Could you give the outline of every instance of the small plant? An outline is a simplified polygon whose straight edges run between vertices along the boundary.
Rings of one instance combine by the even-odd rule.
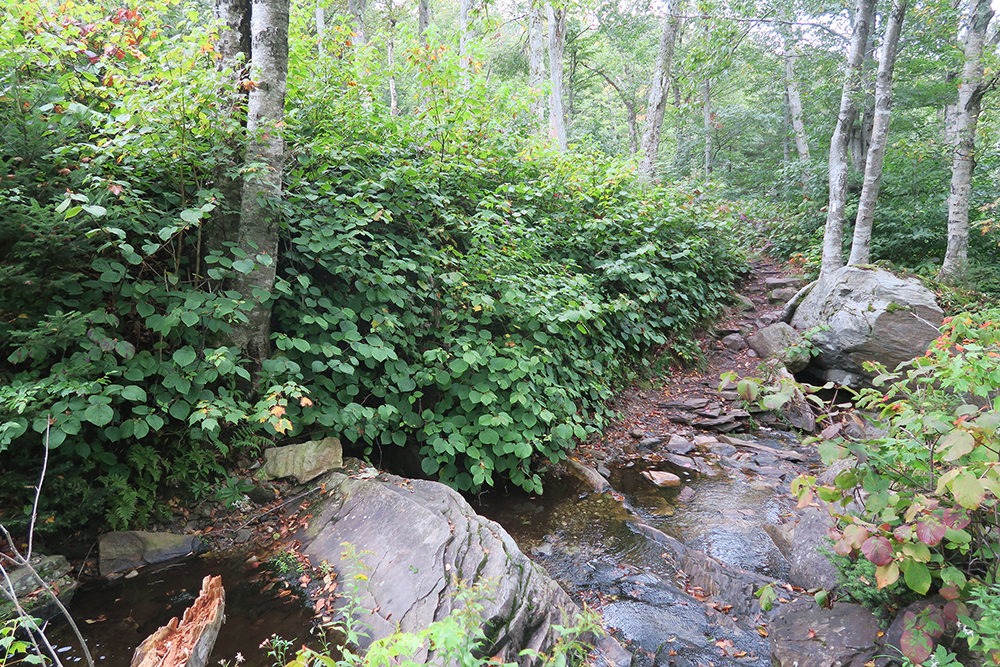
[[[248,502],[247,493],[254,488],[253,483],[238,477],[230,477],[216,492],[215,499],[225,504],[227,508],[231,508],[235,506],[241,507]]]
[[[969,603],[978,609],[979,613],[975,619],[972,615],[960,615],[961,628],[959,636],[966,638],[970,650],[983,652],[987,660],[987,664],[1000,665],[1000,584],[975,586],[971,594]]]
[[[0,622],[0,667],[7,667],[23,663],[30,665],[45,665],[45,659],[35,651],[36,647],[32,643],[18,639],[17,634],[22,630],[30,631],[40,626],[40,620],[18,617]]]

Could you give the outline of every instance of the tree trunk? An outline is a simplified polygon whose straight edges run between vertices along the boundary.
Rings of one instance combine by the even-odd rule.
[[[788,96],[789,112],[799,162],[808,163],[810,159],[810,152],[807,133],[804,124],[802,103],[794,68],[798,55],[786,52],[785,58],[786,74],[786,91]]]
[[[654,177],[667,99],[668,84],[672,63],[674,48],[681,20],[676,15],[676,0],[670,0],[667,5],[659,45],[658,53],[651,82],[647,105],[646,118],[639,150],[640,159],[638,167],[638,176],[640,180],[649,181]]]
[[[366,31],[363,17],[365,9],[366,0],[348,0],[348,11],[351,17],[354,25],[350,39],[352,46],[358,46],[365,44],[367,41]],[[261,0],[254,0],[258,2]]]
[[[784,111],[782,121],[782,149],[783,163],[788,163],[791,159],[790,155],[789,132],[791,121],[790,101],[787,86],[784,95]]]
[[[545,8],[549,25],[549,64],[551,84],[549,117],[550,133],[550,139],[554,140],[561,151],[567,151],[567,140],[565,123],[563,95],[563,54],[565,43],[566,21],[567,11],[565,7],[554,8],[551,2],[545,2]]]
[[[469,24],[471,7],[472,0],[459,0],[459,21],[458,25],[459,35],[459,58],[462,75],[461,76],[463,90],[468,90],[470,86],[471,63],[469,54],[470,44]]]
[[[529,86],[531,90],[531,99],[529,105],[529,115],[536,120],[539,128],[544,127],[546,110],[542,89],[545,83],[544,44],[543,26],[545,19],[545,9],[538,0],[532,0],[529,5],[528,12],[529,68]]]
[[[683,172],[688,160],[688,155],[690,140],[685,131],[687,126],[684,122],[677,122],[674,129],[675,135],[676,150],[674,158],[674,171],[679,174]],[[678,112],[681,110],[682,102],[679,83],[675,79],[672,83],[673,97],[673,105]]]
[[[967,268],[969,235],[969,213],[972,175],[975,168],[975,138],[983,96],[991,84],[984,82],[983,50],[988,26],[994,14],[990,0],[974,0],[970,12],[969,26],[965,36],[964,52],[965,58],[959,92],[959,98],[955,129],[957,140],[953,153],[952,174],[948,204],[948,233],[946,253],[937,278],[946,281],[953,282],[964,277]]]
[[[848,53],[846,69],[837,121],[831,140],[829,159],[829,199],[823,241],[821,272],[821,279],[841,267],[843,263],[842,245],[849,171],[848,152],[848,143],[851,128],[857,116],[855,99],[860,91],[862,71],[874,4],[874,0],[857,0],[854,26]]]
[[[325,33],[325,13],[323,8],[321,2],[317,1],[315,7],[314,15],[315,17],[315,25],[317,37],[317,45],[318,49],[322,49],[322,44]]]
[[[708,177],[712,169],[713,126],[710,101],[710,81],[706,79],[703,83],[702,91],[703,113],[704,145],[704,161],[703,163],[705,176]]]
[[[894,68],[901,30],[907,7],[907,0],[893,0],[882,47],[883,55],[877,72],[875,108],[870,144],[867,154],[862,192],[860,197],[849,261],[850,265],[868,264],[870,260],[870,246],[875,207],[877,201],[889,131]]]
[[[431,19],[431,7],[430,0],[418,0],[418,36],[419,34],[421,44],[426,44],[426,36],[425,34],[430,25]]]
[[[278,201],[281,196],[284,152],[282,132],[288,61],[289,0],[254,0],[251,24],[252,43],[251,54],[252,87],[248,103],[247,126],[248,143],[238,235],[239,248],[255,264],[248,273],[237,271],[232,285],[252,307],[246,321],[234,325],[231,343],[241,348],[259,367],[269,354],[271,308],[268,301],[274,285],[277,259],[280,210]]]
[[[399,115],[398,98],[395,74],[395,52],[394,54],[395,21],[390,19],[389,23],[390,31],[387,44],[387,66],[390,73],[388,81],[390,100],[390,114],[394,117]]]

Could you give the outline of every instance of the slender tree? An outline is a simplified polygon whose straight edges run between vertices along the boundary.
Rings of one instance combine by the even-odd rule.
[[[856,99],[861,87],[862,71],[875,0],[857,0],[839,111],[831,142],[829,158],[829,198],[822,250],[821,278],[841,267],[843,263],[843,253],[842,249],[849,169],[848,147],[851,128],[857,117]]]
[[[676,14],[677,0],[669,0],[663,22],[657,57],[651,82],[645,121],[639,151],[640,159],[637,173],[640,179],[650,181],[654,176],[667,100],[668,86],[675,44],[680,25],[680,19]]]
[[[470,48],[470,43],[471,39],[470,30],[470,17],[472,0],[459,0],[459,18],[458,22],[459,40],[459,54],[460,66],[462,73],[462,86],[466,91],[470,86],[471,65]]]
[[[862,191],[859,202],[849,260],[850,265],[868,264],[870,258],[870,246],[874,215],[883,169],[883,163],[888,139],[892,102],[893,75],[901,30],[907,8],[907,0],[893,0],[883,40],[881,57],[876,78],[876,90],[875,109],[869,148],[867,154]]]
[[[234,325],[231,342],[242,349],[258,366],[270,355],[270,330],[271,310],[268,300],[274,285],[278,248],[278,240],[284,147],[282,135],[288,62],[289,0],[254,0],[251,11],[251,88],[248,102],[247,131],[249,139],[243,176],[243,190],[237,239],[240,251],[255,263],[248,273],[237,272],[232,285],[252,306],[246,321]]]
[[[962,278],[967,270],[969,235],[969,212],[972,174],[975,168],[975,139],[983,96],[997,81],[996,77],[986,80],[982,58],[989,24],[994,15],[990,0],[973,0],[969,15],[969,21],[964,40],[964,63],[955,118],[956,142],[952,157],[952,173],[948,203],[948,234],[945,258],[938,274],[939,279],[952,282]]]
[[[540,0],[529,0],[527,23],[529,66],[529,85],[532,91],[532,95],[529,105],[529,113],[537,122],[538,128],[543,128],[545,124],[545,104],[542,91],[545,81],[545,74],[544,55],[545,51],[544,34],[545,10]]]
[[[803,107],[797,78],[795,72],[795,63],[799,56],[794,47],[786,48],[784,56],[785,68],[785,85],[788,103],[789,113],[798,158],[801,163],[808,164],[811,158],[808,137],[803,118]]]
[[[551,86],[549,111],[550,131],[550,138],[555,141],[560,151],[567,151],[567,138],[565,120],[565,110],[563,88],[563,59],[565,44],[567,10],[564,6],[554,7],[551,2],[545,2],[545,8],[548,20],[549,32],[548,42],[549,50],[549,63]]]
[[[426,44],[426,36],[425,34],[431,23],[431,4],[430,0],[418,0],[418,36],[419,34],[421,44]]]

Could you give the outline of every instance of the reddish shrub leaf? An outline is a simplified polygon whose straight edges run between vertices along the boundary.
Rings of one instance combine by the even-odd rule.
[[[922,663],[930,657],[934,647],[934,643],[930,636],[924,632],[914,627],[909,627],[903,630],[900,643],[900,647],[904,655],[913,663],[918,665]]]
[[[892,560],[893,550],[892,545],[887,538],[880,536],[872,536],[866,540],[861,546],[861,550],[867,559],[877,566],[884,566],[889,564]]]
[[[961,594],[955,586],[950,586],[946,587],[943,587],[938,590],[941,596],[948,600],[955,600],[959,598]]]
[[[908,542],[913,534],[913,527],[909,525],[905,524],[896,527],[893,532],[895,539],[900,542]]]
[[[971,521],[968,511],[964,509],[950,508],[943,512],[942,521],[948,527],[956,530],[960,530],[968,526]]]
[[[917,539],[929,546],[935,546],[941,542],[947,530],[947,526],[942,521],[938,515],[929,514],[916,523],[916,533]]]

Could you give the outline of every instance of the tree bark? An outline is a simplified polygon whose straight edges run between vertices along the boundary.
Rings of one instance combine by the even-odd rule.
[[[563,87],[563,55],[565,43],[566,21],[567,11],[565,7],[554,8],[551,2],[546,2],[545,6],[549,27],[549,65],[551,84],[549,118],[550,139],[555,141],[560,151],[566,151],[568,147],[566,134]]]
[[[875,208],[879,192],[889,131],[892,102],[892,92],[894,69],[901,30],[907,7],[907,0],[893,0],[882,46],[883,53],[876,78],[876,98],[870,145],[867,154],[862,191],[859,202],[849,260],[850,265],[868,264],[870,260],[870,247]]]
[[[660,38],[658,52],[648,98],[645,123],[639,150],[640,159],[637,174],[640,180],[651,181],[655,173],[664,116],[667,103],[667,95],[675,43],[681,20],[676,15],[676,0],[670,0],[667,5]]]
[[[803,163],[808,163],[810,159],[810,150],[808,142],[808,136],[804,125],[802,101],[794,68],[798,55],[794,53],[786,51],[785,59],[786,77],[786,89],[789,107],[789,113],[799,161]]]
[[[937,276],[940,280],[952,282],[962,279],[967,269],[969,236],[969,213],[972,177],[975,167],[975,138],[983,96],[993,82],[985,83],[982,58],[988,26],[994,14],[990,0],[974,0],[970,10],[969,26],[965,36],[964,53],[965,57],[960,87],[955,131],[957,138],[952,160],[952,173],[948,203],[947,247],[943,263]]]
[[[395,29],[395,20],[390,18],[389,23],[389,32],[386,57],[389,74],[388,84],[390,99],[390,115],[394,117],[399,116],[398,97],[395,74],[395,51],[394,47]]]
[[[703,83],[702,90],[703,114],[704,146],[704,156],[703,165],[706,178],[711,174],[712,166],[713,126],[711,111],[710,81],[706,79]]]
[[[862,71],[875,0],[857,0],[853,30],[848,53],[846,69],[837,121],[831,140],[829,159],[829,200],[824,233],[820,277],[821,279],[843,266],[843,254],[842,247],[849,171],[848,146],[850,131],[857,116],[855,99],[860,91]]]
[[[352,46],[361,46],[367,42],[366,30],[364,22],[364,16],[366,0],[348,0],[348,11],[351,16],[354,27],[350,39]]]
[[[425,34],[431,23],[431,7],[430,0],[418,0],[418,36],[419,34],[421,44],[426,44],[426,36]]]
[[[536,120],[538,128],[543,128],[545,124],[546,106],[542,90],[545,80],[544,50],[545,52],[544,33],[545,9],[538,0],[533,0],[529,3],[528,15],[529,86],[531,90],[531,99],[529,105],[529,115]]]
[[[315,22],[315,26],[317,37],[317,45],[318,49],[322,49],[322,44],[325,33],[325,12],[321,2],[317,0],[314,12]]]
[[[248,143],[238,235],[239,249],[255,264],[249,272],[236,271],[232,286],[252,307],[245,322],[237,323],[231,335],[231,343],[239,347],[259,367],[270,355],[270,330],[271,308],[268,301],[275,282],[280,218],[279,200],[282,192],[282,175],[284,148],[282,135],[288,59],[289,0],[254,0],[252,8],[251,33],[251,71],[253,84],[248,101],[247,127]]]

